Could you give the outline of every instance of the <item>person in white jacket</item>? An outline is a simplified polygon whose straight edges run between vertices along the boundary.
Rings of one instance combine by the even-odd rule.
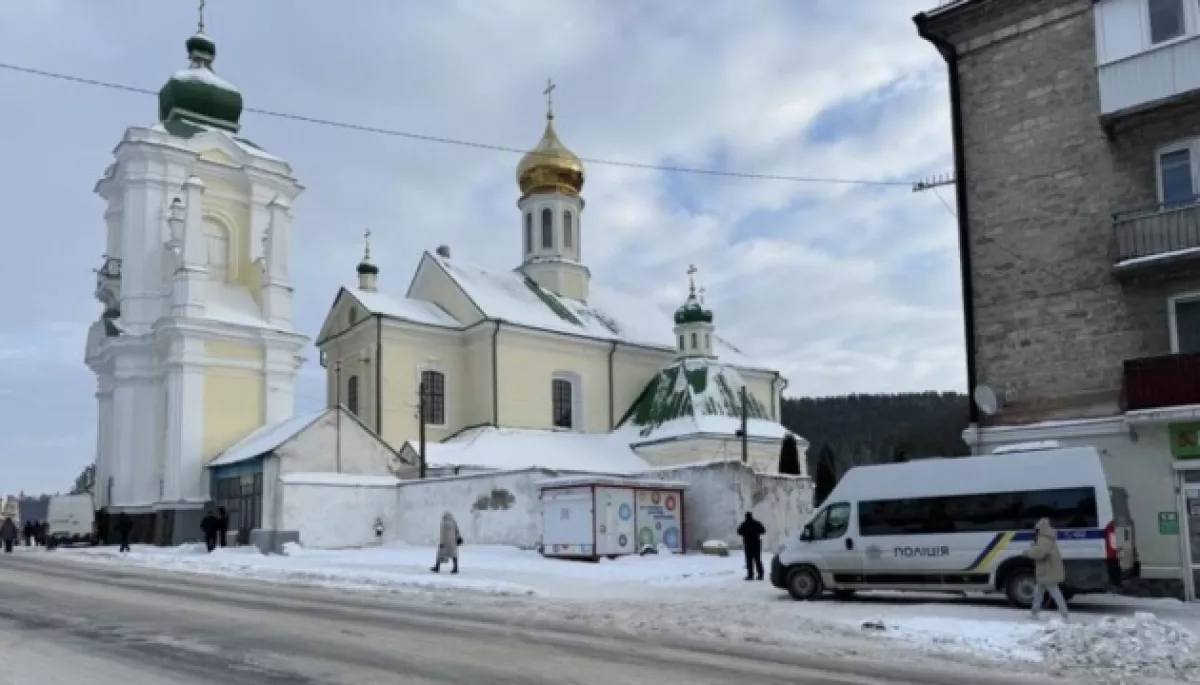
[[[435,563],[431,570],[437,574],[442,563],[450,560],[453,564],[451,574],[458,574],[458,548],[463,542],[455,519],[449,511],[445,511],[441,519],[438,551]]]

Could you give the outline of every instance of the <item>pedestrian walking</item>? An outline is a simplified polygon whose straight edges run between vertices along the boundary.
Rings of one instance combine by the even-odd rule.
[[[229,527],[229,517],[225,507],[218,507],[217,512],[217,526],[219,546],[223,548],[227,546],[227,535]]]
[[[1033,619],[1037,620],[1047,592],[1053,599],[1063,620],[1067,621],[1069,616],[1066,602],[1059,585],[1066,580],[1065,568],[1057,541],[1057,534],[1047,518],[1042,518],[1035,524],[1035,536],[1032,546],[1023,553],[1034,561],[1036,582],[1031,610]]]
[[[0,524],[0,539],[3,543],[4,551],[7,554],[12,553],[15,542],[18,540],[20,532],[11,517],[6,517],[2,524]]]
[[[745,580],[750,581],[756,577],[760,581],[764,579],[764,570],[761,556],[762,552],[762,538],[765,534],[766,530],[762,523],[755,519],[751,512],[746,512],[744,521],[740,524],[736,532],[742,538],[745,557],[746,571],[746,576]]]
[[[205,543],[208,552],[211,553],[216,548],[220,523],[212,511],[208,511],[201,522],[201,528],[204,535]]]
[[[130,544],[130,538],[134,526],[132,518],[125,512],[120,512],[117,517],[116,522],[116,532],[118,536],[120,546],[118,552],[123,553],[131,551]]]
[[[22,529],[22,535],[25,547],[30,547],[33,543],[33,539],[34,531],[32,522],[26,522]]]
[[[457,574],[459,570],[458,559],[458,549],[463,543],[456,521],[449,511],[445,511],[441,520],[439,534],[439,544],[435,564],[431,569],[434,573],[438,573],[442,563],[450,560],[453,564],[451,574]]]

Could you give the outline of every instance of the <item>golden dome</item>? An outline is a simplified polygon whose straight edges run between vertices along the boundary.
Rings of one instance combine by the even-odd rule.
[[[522,158],[517,168],[517,181],[523,196],[541,192],[557,193],[568,195],[579,195],[585,180],[584,166],[580,158],[565,147],[559,139],[553,127],[553,114],[548,114],[545,131],[539,143]]]

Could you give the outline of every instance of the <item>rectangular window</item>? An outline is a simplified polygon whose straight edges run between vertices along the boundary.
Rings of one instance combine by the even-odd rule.
[[[1173,306],[1176,345],[1175,354],[1193,354],[1200,353],[1200,299],[1175,300]]]
[[[1091,488],[1068,488],[1063,489],[918,498],[899,500],[864,501],[859,503],[860,534],[865,537],[876,536],[991,532],[1031,530],[1039,519],[1047,517],[1055,528],[1066,529],[1099,527],[1095,490]]]
[[[1177,38],[1185,33],[1184,0],[1147,0],[1151,43],[1155,45]]]
[[[1162,153],[1158,157],[1161,191],[1161,199],[1164,206],[1174,206],[1191,203],[1195,198],[1195,189],[1192,168],[1191,151],[1185,148]]]
[[[553,426],[557,428],[569,429],[573,428],[573,387],[570,381],[563,379],[552,379],[552,411]]]
[[[353,414],[358,415],[359,411],[359,380],[357,376],[349,376],[347,391],[347,398],[346,407]]]
[[[445,393],[444,374],[437,371],[427,370],[422,372],[421,378],[425,394],[425,423],[432,425],[445,425]]]
[[[551,249],[553,246],[553,224],[552,226],[553,213],[551,209],[547,208],[542,210],[541,225],[541,230],[542,236],[541,245],[543,249]]]

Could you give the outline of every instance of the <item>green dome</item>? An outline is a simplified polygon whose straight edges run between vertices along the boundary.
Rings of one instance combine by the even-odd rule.
[[[367,261],[363,261],[358,264],[356,269],[358,274],[363,275],[377,275],[379,272],[379,268],[375,265]]]
[[[711,324],[713,321],[713,312],[702,305],[698,300],[693,292],[679,309],[677,309],[674,315],[675,324],[681,325],[691,323],[706,323]]]
[[[175,73],[159,92],[159,119],[163,122],[178,119],[236,132],[240,126],[239,122],[243,107],[243,97],[236,87],[217,76],[211,68],[216,54],[216,44],[206,35],[199,33],[188,39],[187,44],[190,66]]]

